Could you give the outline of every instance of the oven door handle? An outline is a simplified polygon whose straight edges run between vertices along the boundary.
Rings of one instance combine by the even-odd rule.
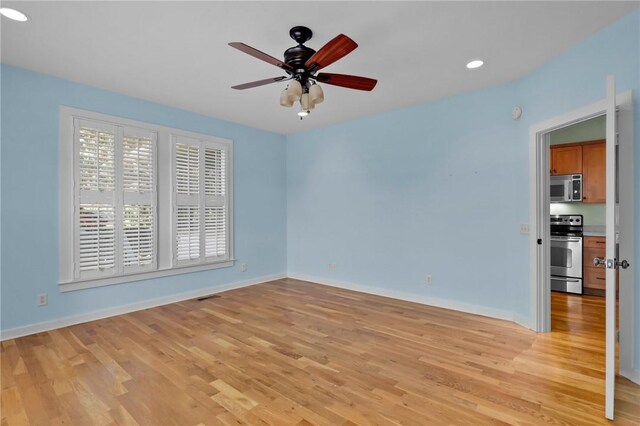
[[[579,279],[560,277],[551,277],[552,280],[562,281],[569,282],[580,282],[580,280]]]
[[[581,242],[581,239],[579,238],[569,238],[557,237],[553,237],[549,239],[552,241],[561,242]]]

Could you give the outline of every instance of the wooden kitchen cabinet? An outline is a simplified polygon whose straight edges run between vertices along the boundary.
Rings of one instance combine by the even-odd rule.
[[[584,287],[583,289],[583,293],[604,296],[604,292],[606,288],[606,279],[605,277],[606,273],[604,268],[600,267],[597,268],[593,267],[588,267],[590,268],[585,268],[583,282]]]
[[[583,174],[583,203],[606,203],[606,149],[605,140],[600,141],[586,143],[582,145],[583,158],[582,162]]]
[[[579,174],[583,172],[583,159],[582,144],[568,146],[564,145],[552,146],[550,149],[550,172],[552,176],[572,174]]]
[[[584,239],[583,246],[586,248],[600,248],[604,250],[606,246],[606,238],[604,237],[590,236],[585,236]]]
[[[606,203],[606,147],[605,140],[594,140],[585,142],[550,146],[550,172],[551,176],[573,174],[583,174],[583,186],[582,203]]]
[[[605,237],[601,237],[585,236],[583,242],[583,293],[591,295],[605,296],[606,282],[606,268],[602,265],[595,267],[593,264],[594,257],[605,258],[606,245],[606,241]],[[619,289],[619,271],[618,274],[618,280],[617,289]]]

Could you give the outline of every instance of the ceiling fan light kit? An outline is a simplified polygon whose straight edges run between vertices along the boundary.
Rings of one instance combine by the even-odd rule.
[[[289,84],[287,88],[287,91],[289,99],[293,102],[300,99],[303,92],[302,86],[300,82],[296,80],[292,80]]]
[[[309,94],[307,93],[303,93],[300,99],[300,102],[302,110],[310,110]]]
[[[310,100],[314,105],[323,102],[324,98],[324,94],[322,89],[319,85],[314,83],[309,89],[309,92]]]
[[[309,28],[302,26],[295,26],[289,32],[290,37],[299,44],[284,51],[284,62],[243,43],[233,42],[228,44],[243,52],[280,68],[289,76],[281,76],[232,86],[233,89],[242,90],[282,81],[289,80],[287,88],[283,90],[280,96],[280,105],[284,107],[292,107],[294,103],[299,102],[302,110],[297,114],[301,119],[324,100],[324,92],[317,82],[358,90],[371,91],[377,85],[377,80],[369,78],[344,74],[318,73],[318,71],[347,55],[357,47],[356,43],[346,35],[340,34],[330,41],[317,51],[304,45],[312,36],[312,32]]]
[[[290,99],[288,90],[288,86],[281,92],[280,101],[280,105],[284,107],[291,107],[293,106],[294,100]]]

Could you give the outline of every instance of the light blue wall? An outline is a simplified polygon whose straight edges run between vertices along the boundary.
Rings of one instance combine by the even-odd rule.
[[[283,136],[89,87],[2,64],[1,77],[2,222],[1,319],[3,330],[25,325],[156,298],[186,291],[286,273],[286,243],[285,140]],[[59,294],[57,289],[58,267],[58,107],[64,105],[166,126],[228,138],[234,140],[234,225],[236,266],[227,268]],[[47,291],[49,298],[48,307],[36,307],[36,294]],[[248,263],[248,272],[241,273],[237,265],[242,262]]]
[[[294,274],[331,279],[413,294],[448,299],[503,310],[525,312],[525,301],[516,299],[516,288],[528,285],[528,274],[518,274],[528,266],[528,238],[519,234],[518,221],[527,221],[517,213],[518,199],[526,200],[528,194],[517,187],[518,162],[504,161],[517,155],[516,131],[520,124],[510,118],[510,109],[517,101],[512,85],[508,85],[376,116],[290,137],[287,146],[288,218],[288,271]],[[426,274],[434,276],[431,288],[425,285]],[[336,271],[329,271],[327,265],[333,261],[337,264]]]
[[[517,316],[529,316],[529,269],[528,237],[519,234],[518,224],[528,222],[529,126],[605,97],[605,79],[608,74],[616,74],[618,92],[634,90],[636,118],[635,146],[636,194],[640,194],[640,124],[638,120],[640,88],[640,12],[636,11],[550,62],[523,79],[497,87],[291,136],[287,138],[288,272],[293,274],[369,286],[412,294],[419,298],[429,296],[512,312]],[[640,265],[640,195],[636,200],[636,265]],[[521,120],[513,122],[509,113],[516,104],[522,106],[524,113]],[[640,324],[640,283],[636,280],[636,324]],[[637,329],[636,369],[640,364],[640,325]],[[433,274],[433,285],[429,287],[424,282],[426,273]],[[327,263],[337,263],[335,272],[327,268]]]

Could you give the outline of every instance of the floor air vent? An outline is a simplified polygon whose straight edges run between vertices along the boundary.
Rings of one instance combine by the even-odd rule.
[[[205,296],[195,299],[198,301],[202,301],[215,298],[219,298],[220,296],[216,294],[212,294],[212,295]]]

